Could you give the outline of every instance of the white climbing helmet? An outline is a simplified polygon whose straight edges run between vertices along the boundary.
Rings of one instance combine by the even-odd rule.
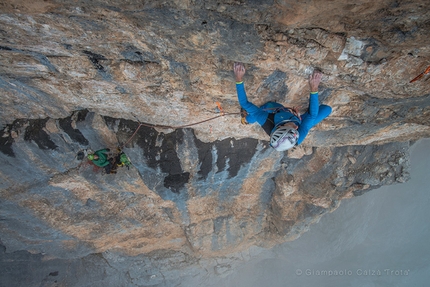
[[[278,126],[272,133],[270,139],[270,144],[275,150],[280,151],[284,151],[289,149],[293,147],[297,143],[299,136],[299,132],[295,129],[290,127],[282,126]]]

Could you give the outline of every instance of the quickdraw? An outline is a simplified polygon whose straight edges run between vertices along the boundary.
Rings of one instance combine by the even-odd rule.
[[[220,103],[218,102],[216,102],[216,103],[221,114],[224,115],[224,112],[222,108]]]

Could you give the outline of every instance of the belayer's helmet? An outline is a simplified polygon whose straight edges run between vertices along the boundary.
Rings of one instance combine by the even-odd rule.
[[[86,157],[90,160],[94,160],[94,154],[90,154]]]
[[[274,130],[271,135],[270,140],[270,144],[275,150],[280,151],[284,151],[289,149],[296,145],[297,142],[299,137],[299,133],[296,129],[289,127],[284,126],[280,126]]]

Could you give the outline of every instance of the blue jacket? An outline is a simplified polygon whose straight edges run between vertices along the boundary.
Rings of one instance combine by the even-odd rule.
[[[247,100],[247,98],[243,82],[241,83],[236,83],[236,87],[238,96],[239,103],[243,109],[245,109],[248,113],[246,119],[248,123],[252,123],[256,122],[262,126],[268,126],[266,121],[270,121],[269,114],[272,113],[270,109],[277,108],[282,108],[274,115],[273,125],[271,132],[279,125],[289,121],[294,122],[298,127],[299,137],[297,145],[302,143],[311,128],[320,122],[330,114],[332,110],[328,105],[319,105],[318,93],[310,93],[309,110],[301,116],[301,119],[286,109],[282,109],[283,105],[273,102],[269,102],[260,107],[258,107]]]

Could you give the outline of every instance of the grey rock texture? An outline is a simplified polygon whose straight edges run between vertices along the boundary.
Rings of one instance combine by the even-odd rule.
[[[0,1],[0,127],[0,178],[0,234],[2,274],[0,286],[173,286],[184,276],[205,276],[205,271],[224,277],[252,252],[298,237],[324,214],[337,208],[342,199],[360,195],[382,185],[406,182],[409,177],[409,142],[430,136],[428,74],[414,84],[408,82],[427,68],[430,57],[428,30],[429,16],[421,1],[360,1],[356,4],[288,1],[69,1],[51,0],[47,1]],[[266,134],[256,125],[241,126],[232,70],[234,61],[243,61],[247,69],[245,83],[250,100],[259,105],[270,100],[306,108],[308,99],[307,77],[317,67],[324,73],[319,100],[334,107],[332,115],[312,130],[302,145],[283,154],[269,148]],[[121,145],[133,164],[109,175],[87,161],[78,160],[77,153],[109,147],[114,150]],[[216,102],[220,103],[227,115],[221,116]],[[17,281],[18,269],[25,270]]]
[[[65,119],[23,120],[8,127],[8,131],[17,133],[10,146],[12,152],[0,154],[4,163],[2,188],[1,215],[2,243],[5,247],[2,263],[9,267],[18,255],[24,257],[24,262],[41,261],[38,268],[22,278],[39,282],[41,274],[51,267],[43,279],[81,286],[79,279],[69,281],[69,276],[77,272],[85,277],[99,274],[100,278],[91,282],[92,286],[104,285],[108,282],[120,282],[108,286],[127,286],[126,282],[137,282],[135,286],[157,283],[170,286],[182,268],[195,276],[204,276],[205,270],[195,266],[206,266],[218,275],[227,274],[241,261],[251,246],[269,247],[281,242],[295,239],[325,213],[336,209],[342,198],[356,196],[380,186],[407,180],[409,166],[408,143],[392,143],[379,146],[352,146],[312,149],[300,158],[287,157],[269,148],[267,142],[254,139],[227,139],[205,144],[196,138],[192,129],[181,129],[165,134],[148,127],[141,127],[124,149],[133,162],[133,167],[119,169],[117,174],[104,174],[104,170],[87,162],[76,160],[76,153],[86,148],[96,149],[111,144],[113,139],[124,142],[136,131],[139,123],[128,120],[110,118],[84,111]],[[3,280],[14,280],[15,268],[9,270]],[[142,270],[149,273],[144,276],[136,270]],[[90,139],[100,134],[98,142]],[[137,273],[128,278],[134,267]],[[47,128],[49,122],[58,129]],[[60,276],[49,276],[53,272],[59,272]],[[85,272],[82,264],[91,266]]]

